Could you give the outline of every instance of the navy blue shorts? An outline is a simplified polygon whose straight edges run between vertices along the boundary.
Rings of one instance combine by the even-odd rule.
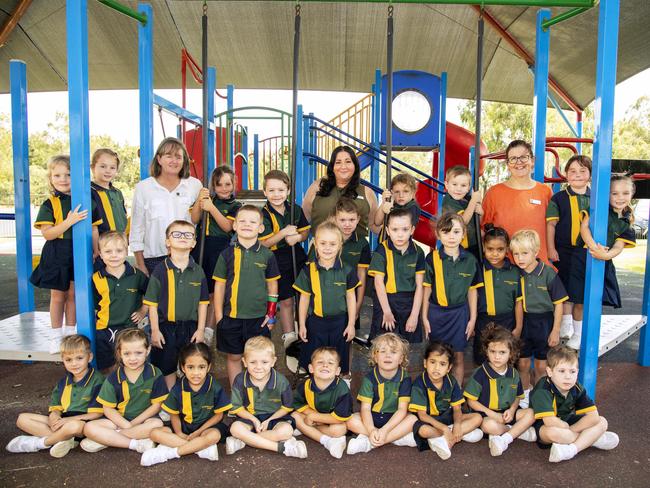
[[[421,427],[426,426],[432,426],[418,419],[415,423],[413,427],[413,434],[419,451],[425,451],[430,449],[428,443],[428,439],[420,436],[419,431]],[[453,425],[453,408],[449,408],[442,414],[437,416],[433,416],[434,419],[446,425]]]
[[[371,412],[372,414],[373,425],[377,428],[381,428],[388,423],[388,422],[392,417],[395,413],[385,413]]]
[[[300,358],[299,362],[300,366],[306,369],[311,361],[311,356],[314,351],[321,347],[334,347],[340,355],[341,374],[347,374],[349,371],[349,355],[350,343],[347,342],[343,334],[346,328],[348,318],[347,314],[324,317],[320,317],[310,314],[307,318],[306,324],[307,332],[307,342],[302,345],[300,353]]]
[[[134,328],[136,325],[124,325],[120,326],[112,326],[104,329],[96,330],[95,336],[96,340],[95,344],[96,348],[96,353],[95,357],[98,369],[103,370],[111,367],[116,363],[115,350],[115,341],[119,333],[128,328]]]
[[[430,343],[437,340],[450,344],[455,352],[463,352],[467,344],[466,334],[465,333],[469,319],[469,307],[467,303],[446,307],[441,307],[436,304],[429,302],[428,317],[431,329],[428,339]]]
[[[207,279],[209,293],[212,294],[214,290],[214,281],[212,278],[218,258],[222,251],[230,245],[231,239],[227,237],[211,236],[206,236],[205,238],[202,268]],[[197,263],[199,262],[200,252],[200,244],[197,242],[191,253],[192,256]],[[200,232],[200,228],[197,228],[197,232]],[[200,233],[196,235],[200,237]]]
[[[587,249],[583,248],[575,248],[572,258],[572,262],[573,268],[569,280],[567,291],[571,302],[580,304],[584,303],[585,284],[586,276],[586,263]],[[622,308],[620,291],[616,275],[615,267],[611,259],[605,262],[605,269],[602,304],[608,306],[615,308]]]
[[[557,268],[557,274],[568,292],[569,283],[574,264],[572,262],[575,248],[572,246],[555,246],[559,257],[559,261],[555,261],[551,263]]]
[[[150,276],[151,276],[153,272],[158,265],[164,261],[167,256],[160,256],[158,257],[144,258],[144,263],[147,270]]]
[[[405,327],[407,321],[411,313],[414,299],[414,292],[399,292],[392,294],[387,294],[389,305],[396,321],[394,332],[399,335],[410,343],[418,343],[422,341],[422,326],[419,312],[418,315],[418,323],[415,332],[406,332]],[[373,289],[373,308],[369,340],[389,331],[382,328],[383,310]]]
[[[229,428],[224,422],[220,422],[210,427],[210,428],[219,430],[220,436],[219,443],[225,443],[225,439],[230,435]],[[203,424],[188,424],[184,422],[181,422],[182,431],[185,435],[189,435],[199,429]]]
[[[548,343],[548,339],[553,326],[554,316],[554,312],[547,312],[543,313],[525,313],[524,316],[523,328],[521,336],[521,347],[520,358],[529,358],[533,356],[538,360],[546,360],[547,355],[549,348]]]
[[[482,333],[486,329],[488,324],[492,322],[511,331],[515,328],[515,319],[514,312],[511,313],[507,313],[490,316],[486,314],[479,313],[476,322],[473,343],[473,359],[475,364],[481,365],[487,358],[483,355],[481,337]]]
[[[297,275],[294,278],[293,267],[293,261],[291,247],[283,247],[273,252],[277,262],[280,273],[280,278],[278,281],[278,299],[281,301],[295,296],[296,292],[293,288]],[[296,273],[299,274],[306,262],[307,257],[301,245],[295,245],[296,263]]]
[[[74,281],[73,248],[71,239],[59,239],[55,239],[46,241],[43,247],[40,260],[38,266],[34,269],[30,278],[30,282],[35,286],[40,288],[67,291],[70,287],[70,283]]]
[[[267,326],[261,327],[265,317],[249,319],[240,319],[224,316],[216,325],[217,350],[227,354],[231,354],[238,355],[243,354],[245,342],[252,337],[260,336],[271,337],[271,331]]]
[[[533,427],[535,430],[537,436],[537,440],[536,442],[538,447],[542,449],[550,449],[552,445],[544,443],[541,439],[540,434],[540,429],[544,424],[542,419],[538,419],[534,421]],[[582,415],[571,414],[565,421],[570,425],[577,423],[584,416]]]
[[[191,338],[197,329],[197,321],[186,321],[168,322],[164,321],[159,323],[159,328],[165,341],[162,350],[154,346],[151,349],[150,360],[152,364],[160,369],[163,375],[167,375],[176,373],[178,365],[177,358],[181,348],[190,343]]]
[[[285,416],[269,421],[268,429],[271,430],[280,422],[288,422],[294,430],[296,427],[295,419],[289,415],[285,415]],[[273,414],[253,414],[260,422],[263,422],[269,418]],[[247,419],[238,418],[233,422],[241,422],[251,426],[254,426],[253,422]]]

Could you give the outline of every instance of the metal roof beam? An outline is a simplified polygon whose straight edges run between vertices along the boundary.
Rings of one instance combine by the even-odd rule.
[[[2,47],[20,20],[27,10],[33,0],[21,0],[18,4],[13,11],[11,15],[7,20],[2,27],[0,31],[0,47]]]

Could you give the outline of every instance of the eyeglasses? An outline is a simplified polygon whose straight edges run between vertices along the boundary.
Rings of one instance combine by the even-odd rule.
[[[195,238],[195,234],[194,232],[190,232],[172,231],[169,235],[174,238],[180,239],[179,238],[191,239]]]
[[[512,156],[507,159],[507,161],[509,165],[515,165],[518,163],[522,163],[526,164],[527,163],[531,160],[531,156],[528,154],[520,156]]]

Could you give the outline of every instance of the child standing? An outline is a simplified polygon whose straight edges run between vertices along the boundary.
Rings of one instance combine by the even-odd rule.
[[[97,401],[97,396],[104,380],[103,376],[89,365],[93,358],[90,341],[84,336],[78,335],[65,336],[61,342],[61,358],[67,374],[56,385],[51,395],[48,416],[30,413],[20,413],[16,423],[19,429],[31,435],[22,435],[14,438],[5,446],[9,452],[16,453],[35,452],[39,450],[49,448],[50,455],[56,458],[61,458],[77,445],[74,437],[81,437],[86,422],[100,418],[102,413],[102,407]]]
[[[386,219],[387,238],[379,245],[372,258],[368,274],[374,278],[373,311],[369,341],[384,332],[395,332],[410,343],[418,343],[422,341],[422,329],[419,318],[422,303],[425,268],[424,261],[424,253],[420,247],[415,244],[411,238],[415,229],[412,219],[412,212],[404,208],[390,211]]]
[[[520,275],[519,268],[511,263],[507,255],[509,247],[509,238],[507,232],[499,227],[495,227],[491,224],[486,224],[483,242],[484,259],[483,264],[480,268],[482,272],[480,280],[482,284],[478,289],[478,312],[473,344],[473,352],[474,362],[477,366],[482,364],[485,360],[481,340],[482,334],[488,324],[493,322],[511,331],[516,338],[520,337],[523,324],[523,308],[520,287]]]
[[[104,267],[93,274],[92,279],[95,310],[97,366],[103,374],[110,373],[114,369],[115,359],[114,347],[116,335],[121,331],[127,328],[136,326],[146,315],[148,307],[141,302],[147,288],[148,279],[140,270],[131,266],[126,260],[128,252],[128,242],[126,237],[123,233],[115,231],[108,231],[99,237],[99,251]]]
[[[224,442],[228,432],[227,426],[222,422],[224,413],[232,407],[228,396],[210,372],[212,361],[209,347],[203,343],[191,343],[181,349],[178,360],[183,377],[178,380],[161,406],[171,417],[172,428],[164,427],[154,429],[150,435],[151,439],[160,445],[156,448],[143,452],[140,465],[149,466],[194,453],[201,458],[213,461],[218,461],[217,443]]]
[[[578,244],[584,242],[593,258],[605,261],[605,271],[603,295],[603,304],[617,308],[621,308],[621,297],[614,264],[612,260],[621,253],[623,249],[635,247],[636,243],[635,233],[631,225],[634,220],[633,213],[630,205],[635,189],[634,183],[629,176],[614,175],[611,179],[607,237],[605,246],[595,242],[589,227],[589,210],[586,200],[581,212],[582,220],[580,230],[581,239]],[[569,288],[576,297],[584,298],[584,293],[586,262],[586,250],[576,248],[572,261],[573,267],[569,282]],[[575,321],[574,326],[574,332],[567,345],[577,350],[580,346],[582,327],[582,321]]]
[[[463,352],[469,338],[473,335],[477,312],[477,288],[481,286],[479,279],[478,263],[475,257],[459,245],[466,233],[466,226],[462,217],[454,212],[441,215],[436,224],[436,234],[443,247],[432,251],[426,258],[422,318],[425,335],[430,342],[437,340],[450,344],[454,351],[454,362],[452,373],[461,385],[464,374],[464,361]]]
[[[407,372],[409,343],[393,333],[386,333],[373,340],[371,351],[371,363],[372,369],[363,379],[357,398],[361,403],[361,411],[352,415],[346,424],[348,429],[359,435],[348,442],[347,455],[363,453],[390,443],[400,446],[415,447],[416,443],[412,431],[417,418],[408,412],[411,393],[411,379]]]
[[[479,413],[483,418],[481,430],[489,435],[489,447],[492,456],[500,456],[516,438],[533,443],[537,438],[533,428],[534,416],[531,408],[520,409],[519,404],[524,395],[520,377],[514,366],[518,355],[518,341],[509,330],[495,324],[490,324],[483,332],[482,342],[484,354],[488,359],[475,370],[465,388],[464,394],[471,409]]]
[[[534,426],[537,433],[538,446],[546,449],[550,448],[549,462],[559,462],[571,459],[579,452],[592,446],[602,450],[613,450],[619,443],[618,435],[607,430],[608,424],[606,419],[600,416],[594,403],[587,394],[583,386],[577,383],[578,369],[578,359],[576,351],[564,346],[557,346],[548,352],[547,376],[540,378],[531,395],[531,403],[536,419]]]
[[[50,289],[50,303],[49,308],[52,333],[49,349],[50,354],[59,353],[61,338],[76,332],[76,315],[74,291],[74,279],[72,226],[86,218],[89,210],[80,210],[80,205],[72,210],[71,205],[70,159],[68,155],[59,155],[51,158],[47,165],[48,181],[52,195],[40,206],[34,226],[40,230],[46,241],[42,251],[40,261],[30,277],[30,283],[40,288]],[[98,233],[97,228],[102,222],[94,204],[92,208],[93,242],[97,240]],[[63,326],[64,313],[66,325]]]
[[[470,251],[474,256],[478,258],[478,252],[477,237],[475,227],[472,222],[474,214],[481,216],[483,215],[483,209],[481,205],[482,197],[480,191],[475,191],[468,197],[471,187],[471,174],[468,168],[463,166],[458,165],[448,169],[445,178],[445,188],[447,193],[444,195],[442,203],[442,213],[452,212],[461,215],[466,225],[467,230],[466,234],[461,243],[462,247]]]
[[[162,371],[168,389],[173,386],[176,379],[177,357],[181,348],[191,342],[203,342],[207,310],[209,298],[206,278],[201,267],[190,257],[190,252],[196,243],[195,227],[185,220],[178,220],[171,223],[166,230],[166,244],[169,250],[169,256],[156,267],[150,278],[143,303],[149,307],[149,316],[151,328],[151,340],[153,347],[151,354],[151,363]]]
[[[202,217],[202,212],[208,212],[205,233],[204,252],[202,266],[206,277],[211,277],[218,258],[222,251],[230,245],[233,234],[233,224],[237,211],[242,206],[240,202],[236,201],[234,196],[235,182],[235,175],[232,169],[226,165],[222,165],[215,168],[210,179],[209,189],[205,188],[201,189],[198,199],[200,205],[194,205],[191,210],[192,221],[196,224],[200,224]],[[206,322],[206,343],[211,345],[215,324],[215,318],[213,308],[214,280],[208,278],[208,289],[210,296],[210,302]],[[199,249],[195,246],[192,252],[193,257],[197,262],[199,258]]]
[[[256,336],[246,342],[243,358],[245,370],[236,376],[232,389],[232,413],[238,417],[231,426],[231,437],[226,438],[226,454],[233,454],[247,445],[280,453],[288,457],[307,458],[307,450],[304,442],[296,440],[293,436],[295,421],[289,414],[292,410],[292,392],[288,380],[274,368],[277,359],[272,341],[265,336]]]
[[[146,361],[151,349],[147,335],[141,329],[128,329],[118,334],[115,350],[120,362],[118,369],[110,374],[104,382],[96,399],[103,407],[104,418],[90,422],[84,428],[85,439],[81,442],[81,448],[88,452],[97,452],[110,446],[130,449],[141,453],[154,447],[154,443],[149,439],[150,433],[154,428],[162,426],[162,421],[157,417],[161,404],[169,393],[160,370]]]
[[[462,440],[473,443],[482,440],[483,434],[478,427],[482,423],[479,413],[462,414],[461,406],[464,401],[462,392],[456,380],[450,373],[454,357],[453,349],[449,345],[436,341],[428,344],[424,354],[424,372],[415,381],[412,386],[409,410],[417,415],[418,419],[413,428],[413,433],[419,450],[423,451],[429,449],[433,450],[441,459],[446,460],[451,456],[451,447]]]
[[[312,353],[321,346],[334,347],[341,358],[341,366],[343,374],[349,377],[349,343],[355,336],[356,303],[355,288],[360,284],[356,272],[342,262],[340,256],[343,240],[342,233],[333,222],[324,222],[315,230],[314,241],[316,260],[302,270],[293,286],[300,293],[299,312],[299,337],[305,344],[301,347],[299,364],[302,368],[307,369]]]
[[[242,370],[241,361],[245,343],[252,337],[263,335],[270,338],[275,317],[278,295],[278,282],[280,276],[274,254],[258,241],[258,235],[263,231],[262,212],[257,206],[245,205],[237,213],[233,225],[236,235],[236,242],[222,252],[217,261],[212,277],[215,281],[214,305],[217,337],[217,350],[227,354],[227,369],[230,385]]]
[[[414,177],[406,173],[399,173],[391,179],[391,189],[384,191],[382,196],[383,202],[375,214],[374,219],[375,225],[381,228],[378,238],[378,242],[382,242],[387,238],[385,226],[385,217],[392,211],[399,209],[405,209],[411,214],[413,226],[417,226],[421,214],[421,210],[415,198],[416,190],[416,181]]]
[[[510,246],[514,261],[521,270],[520,279],[524,320],[521,338],[523,343],[518,366],[525,395],[520,404],[524,408],[528,408],[531,385],[531,355],[535,357],[533,381],[543,376],[546,368],[546,356],[549,349],[559,344],[562,313],[562,304],[568,297],[560,279],[552,268],[537,258],[540,247],[539,235],[533,230],[520,230],[513,235]]]
[[[563,304],[563,314],[560,332],[560,338],[567,338],[572,336],[574,322],[582,322],[583,314],[583,295],[574,296],[569,285],[573,268],[572,257],[577,248],[580,237],[580,209],[588,207],[590,193],[589,184],[591,177],[592,160],[587,156],[581,155],[574,155],[567,162],[564,169],[567,182],[567,187],[553,195],[546,211],[546,239],[549,259],[557,268],[559,277],[567,290],[569,295],[569,300]]]
[[[91,184],[91,196],[95,204],[99,211],[102,222],[98,228],[99,234],[101,235],[109,231],[116,231],[124,233],[127,232],[128,222],[124,199],[122,192],[111,183],[119,171],[120,161],[117,153],[108,148],[100,148],[95,151],[91,159],[91,170],[93,177]]]
[[[310,377],[297,387],[293,405],[295,410],[292,415],[296,422],[298,430],[311,439],[323,445],[333,457],[340,459],[346,447],[346,421],[352,417],[352,399],[348,384],[337,377],[341,373],[340,357],[336,349],[329,347],[320,347],[313,352],[309,366]]]

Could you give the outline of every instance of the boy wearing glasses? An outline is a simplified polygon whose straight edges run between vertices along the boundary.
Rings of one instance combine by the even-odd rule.
[[[201,266],[192,259],[190,252],[196,243],[195,227],[185,220],[176,220],[166,228],[166,245],[170,254],[154,270],[150,278],[143,302],[149,307],[149,317],[151,328],[151,363],[160,369],[163,374],[168,388],[172,388],[176,381],[177,355],[181,348],[191,342],[203,342],[209,297],[206,277]]]

